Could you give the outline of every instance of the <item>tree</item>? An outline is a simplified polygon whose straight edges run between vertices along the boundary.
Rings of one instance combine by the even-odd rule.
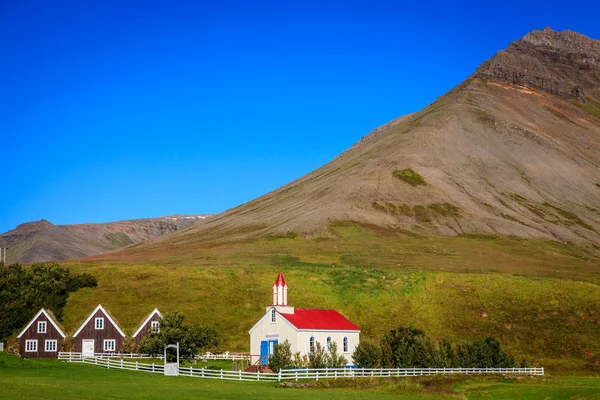
[[[381,363],[382,355],[381,346],[377,343],[373,341],[363,339],[356,348],[352,356],[353,361],[356,366],[363,368],[377,368],[381,367]]]
[[[309,366],[311,368],[326,368],[327,366],[328,358],[324,347],[317,341],[315,345],[308,354]]]
[[[215,348],[218,344],[218,338],[215,329],[211,327],[199,326],[187,324],[183,315],[177,312],[165,313],[160,320],[160,331],[151,333],[141,340],[138,348],[141,353],[148,354],[162,354],[166,345],[171,344],[179,343],[180,359],[192,359],[198,354],[208,349]]]
[[[398,367],[402,368],[411,367],[420,367],[424,368],[436,366],[436,350],[431,340],[427,337],[423,331],[413,327],[404,328],[402,327],[391,331],[385,335],[381,342],[382,356],[382,366],[391,368]]]
[[[27,269],[16,263],[0,270],[0,340],[5,339],[26,324],[42,307],[53,311],[58,320],[62,319],[63,308],[66,304],[69,294],[85,287],[97,287],[97,281],[95,277],[89,274],[72,274],[70,270],[54,263],[43,264],[37,262]]]
[[[342,354],[338,354],[337,349],[337,344],[334,340],[330,346],[329,353],[327,359],[327,367],[336,368],[342,368],[346,366],[347,360]]]
[[[282,369],[288,369],[294,367],[294,362],[292,358],[291,343],[286,339],[285,341],[274,346],[274,351],[272,356],[269,361],[269,368],[274,371],[277,372]]]
[[[461,367],[470,368],[483,368],[487,367],[500,368],[509,368],[514,367],[515,363],[514,358],[506,351],[501,348],[501,344],[497,339],[490,337],[486,337],[485,339],[457,346],[457,353],[458,363]]]

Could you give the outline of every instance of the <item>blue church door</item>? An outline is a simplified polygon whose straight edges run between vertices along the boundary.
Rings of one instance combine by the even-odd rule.
[[[261,365],[267,365],[269,361],[269,355],[272,355],[274,352],[274,346],[278,344],[278,340],[268,340],[264,341],[261,341],[260,352]]]

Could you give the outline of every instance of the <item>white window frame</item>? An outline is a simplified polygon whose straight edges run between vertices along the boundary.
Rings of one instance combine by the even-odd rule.
[[[309,339],[309,351],[315,351],[316,349],[316,341],[314,336],[311,336]]]
[[[104,318],[102,317],[96,317],[95,320],[94,325],[96,330],[103,330],[105,325],[104,324]],[[100,322],[100,326],[99,328],[99,324]]]
[[[45,352],[57,352],[58,344],[56,339],[52,339],[54,340],[45,340]],[[51,345],[51,347],[49,350],[49,345]]]
[[[155,333],[159,333],[160,331],[160,325],[159,321],[151,321],[151,332]]]
[[[47,333],[47,321],[38,321],[37,328],[37,333]],[[43,326],[43,330],[42,328]]]
[[[348,337],[344,337],[343,340],[343,353],[349,353],[349,341]]]
[[[103,351],[106,352],[116,352],[116,340],[114,339],[105,339],[103,342]],[[112,343],[112,346],[106,346],[111,343]]]
[[[38,344],[38,340],[26,340],[25,343],[25,352],[37,352]]]
[[[271,323],[276,323],[276,311],[277,310],[273,309],[271,311]]]
[[[331,336],[328,336],[326,340],[326,351],[329,352],[331,351],[332,340]]]

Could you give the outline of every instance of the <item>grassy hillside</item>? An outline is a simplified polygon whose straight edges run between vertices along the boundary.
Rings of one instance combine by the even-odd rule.
[[[457,342],[492,335],[501,339],[519,358],[524,357],[532,364],[571,370],[600,368],[600,264],[597,259],[570,245],[554,242],[485,236],[475,237],[420,237],[371,228],[352,223],[335,223],[330,228],[332,238],[327,240],[308,240],[301,238],[278,238],[234,245],[191,249],[187,252],[170,255],[166,250],[164,263],[144,264],[132,259],[130,263],[72,264],[73,270],[90,272],[98,277],[99,285],[94,289],[84,289],[71,296],[65,311],[66,330],[74,331],[98,302],[110,310],[130,334],[146,314],[157,306],[161,311],[180,310],[192,320],[214,325],[223,338],[222,350],[248,351],[249,343],[248,331],[263,314],[271,299],[271,286],[279,270],[283,270],[289,286],[289,302],[297,307],[336,308],[361,327],[364,336],[376,337],[397,326],[416,325],[435,338],[445,337]]]
[[[90,365],[73,364],[52,360],[22,360],[0,353],[0,399],[114,399],[173,399],[192,398],[215,399],[234,398],[257,399],[273,398],[300,399],[446,399],[450,398],[471,399],[562,399],[566,398],[589,399],[599,399],[600,380],[593,377],[549,377],[529,378],[521,377],[517,379],[505,377],[430,377],[377,380],[350,380],[322,381],[303,388],[283,388],[274,383],[256,382],[237,382],[199,379],[186,377],[171,377],[132,371],[110,370]]]

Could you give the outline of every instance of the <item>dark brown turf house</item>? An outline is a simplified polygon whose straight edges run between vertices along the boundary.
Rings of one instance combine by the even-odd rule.
[[[80,352],[86,355],[92,356],[96,353],[112,353],[120,351],[126,335],[106,310],[100,304],[88,317],[75,333],[73,336],[75,348],[75,352]]]
[[[60,350],[60,345],[66,336],[51,312],[42,308],[23,330],[18,336],[20,347],[20,354],[22,358],[57,358]]]

